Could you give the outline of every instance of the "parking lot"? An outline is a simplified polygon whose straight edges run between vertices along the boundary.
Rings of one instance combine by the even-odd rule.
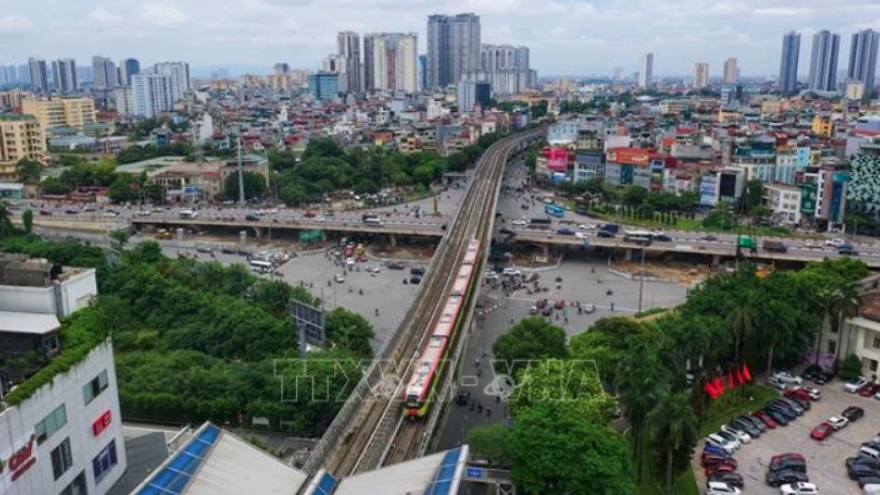
[[[812,401],[812,408],[787,426],[769,429],[758,438],[741,447],[734,455],[738,463],[738,470],[745,482],[743,493],[759,495],[778,495],[781,489],[769,486],[764,482],[771,456],[786,453],[799,453],[805,457],[810,482],[816,484],[821,494],[839,495],[858,494],[863,493],[856,482],[848,478],[845,463],[846,458],[855,456],[861,443],[868,441],[880,432],[880,401],[845,392],[841,380],[835,380],[821,387],[808,381],[804,384],[820,389],[823,397],[818,401]],[[864,417],[835,432],[823,441],[812,440],[810,436],[812,429],[832,416],[839,416],[846,407],[855,405],[864,409]],[[703,444],[698,446],[695,464],[701,489],[705,490],[705,478],[699,459]]]

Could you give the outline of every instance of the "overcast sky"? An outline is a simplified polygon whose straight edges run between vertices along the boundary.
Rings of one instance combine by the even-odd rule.
[[[0,64],[23,63],[32,56],[50,59],[74,57],[82,64],[99,54],[113,58],[136,57],[144,64],[167,60],[185,60],[196,66],[264,67],[267,73],[275,62],[285,61],[298,68],[317,68],[322,57],[335,50],[336,31],[348,29],[363,32],[415,32],[419,35],[420,51],[424,52],[427,14],[473,12],[481,16],[483,43],[528,45],[532,51],[532,66],[542,75],[577,75],[610,74],[617,65],[627,73],[637,71],[641,53],[654,52],[654,75],[691,74],[695,62],[709,62],[711,76],[719,76],[726,57],[738,57],[742,75],[773,75],[778,73],[782,34],[792,29],[802,32],[800,74],[806,76],[812,32],[825,28],[842,35],[839,69],[845,69],[852,32],[869,27],[880,30],[880,0],[841,0],[841,4],[825,0],[592,0],[451,0],[446,2],[407,0],[0,0]]]

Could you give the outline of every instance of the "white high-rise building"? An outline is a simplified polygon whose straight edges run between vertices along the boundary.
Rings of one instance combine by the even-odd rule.
[[[28,66],[31,86],[35,92],[48,91],[49,89],[49,81],[47,65],[44,59],[30,58],[28,61]]]
[[[709,75],[709,63],[696,63],[695,65],[694,82],[693,87],[696,89],[704,88],[708,85]]]
[[[432,15],[428,17],[427,34],[427,87],[432,88],[444,87],[456,84],[462,77],[466,73],[478,70],[480,66],[481,34],[480,17],[472,13],[465,13],[452,16],[444,15]]]
[[[172,109],[174,101],[171,95],[171,78],[161,74],[149,73],[141,73],[132,77],[132,86],[133,114],[141,117],[152,118],[164,112],[168,112]]]
[[[363,68],[361,58],[361,48],[360,37],[357,32],[349,31],[338,32],[337,43],[338,41],[338,55],[344,58],[346,67],[345,76],[348,90],[354,92],[359,92],[364,91],[363,78]]]
[[[653,74],[653,53],[647,53],[642,56],[641,61],[639,75],[639,88],[646,88],[651,85]]]
[[[739,71],[737,65],[737,58],[729,58],[724,62],[723,77],[723,84],[735,84],[739,77]]]
[[[366,34],[364,38],[365,52],[365,73],[370,78],[365,81],[368,89],[387,90],[398,90],[413,93],[418,91],[418,69],[417,36],[412,33],[407,34],[395,33]]]
[[[182,62],[166,62],[155,64],[155,73],[168,77],[169,81],[169,93],[172,103],[179,101],[183,98],[187,90],[191,89],[191,83],[189,67],[188,63]]]
[[[133,92],[131,87],[122,87],[114,89],[114,95],[115,107],[119,115],[124,116],[129,116],[134,114],[134,105]]]

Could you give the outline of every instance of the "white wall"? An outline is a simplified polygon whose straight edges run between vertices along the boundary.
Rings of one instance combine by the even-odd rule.
[[[63,316],[67,316],[78,310],[87,307],[92,298],[96,296],[98,292],[96,282],[95,270],[91,269],[71,277],[61,284],[61,301],[63,309]]]
[[[0,311],[5,311],[46,314],[56,314],[55,293],[55,287],[28,287],[0,285]],[[63,311],[61,316],[68,316],[77,310],[87,306],[90,300],[98,294],[94,269],[89,269],[70,277],[61,283],[61,303]]]
[[[34,446],[37,462],[14,482],[7,477],[8,471],[0,475],[0,495],[56,495],[84,471],[89,494],[103,495],[116,483],[126,470],[127,462],[121,424],[121,418],[112,346],[109,340],[92,350],[86,359],[66,373],[57,375],[52,383],[41,388],[29,400],[17,407],[12,407],[0,413],[0,456],[7,457],[9,444],[18,449],[37,423],[63,403],[66,407],[67,424],[48,438],[43,444]],[[96,487],[92,463],[93,458],[110,443],[115,438],[118,462]],[[67,438],[70,442],[73,461],[73,466],[55,482],[50,453]],[[104,370],[108,371],[108,387],[86,406],[82,388]],[[108,410],[112,417],[110,425],[96,437],[92,434],[92,423]]]

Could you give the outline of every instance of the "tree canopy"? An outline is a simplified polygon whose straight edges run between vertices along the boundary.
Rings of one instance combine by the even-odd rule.
[[[538,317],[529,317],[521,320],[509,328],[507,332],[497,339],[493,345],[493,352],[496,359],[506,365],[508,370],[513,370],[529,361],[535,360],[558,359],[567,357],[566,337],[563,329],[550,323],[545,319]]]

